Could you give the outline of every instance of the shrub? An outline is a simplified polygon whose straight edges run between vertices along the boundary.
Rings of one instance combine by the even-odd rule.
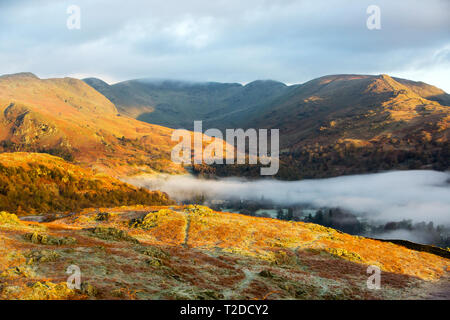
[[[2,211],[1,213],[0,211],[0,224],[17,224],[21,222],[15,214],[10,214],[6,212]]]
[[[71,237],[56,237],[48,235],[37,233],[39,232],[35,232],[33,233],[28,233],[24,235],[24,239],[29,241],[35,244],[50,245],[71,245],[76,243],[76,239]]]
[[[103,240],[116,241],[126,241],[134,243],[139,243],[139,241],[133,237],[129,236],[127,232],[122,230],[110,227],[95,227],[97,228],[85,229],[86,230],[90,232],[92,236],[99,238]]]
[[[348,260],[356,262],[363,262],[363,261],[362,257],[358,254],[353,252],[350,252],[344,249],[338,248],[327,248],[326,251],[331,254],[338,257]]]
[[[130,221],[129,226],[133,228],[140,228],[144,230],[148,230],[157,226],[161,218],[167,217],[174,213],[173,212],[173,211],[169,209],[162,209],[156,212],[152,212],[141,218],[133,219]]]

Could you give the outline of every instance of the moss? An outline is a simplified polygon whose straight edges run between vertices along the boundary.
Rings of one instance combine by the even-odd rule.
[[[170,256],[171,255],[167,252],[159,248],[151,246],[147,247],[141,247],[137,249],[137,251],[144,255],[155,258],[162,259],[168,259]]]
[[[273,262],[274,264],[279,266],[288,265],[295,265],[297,262],[296,256],[288,253],[284,251],[279,251],[274,253],[274,257]]]
[[[3,211],[1,212],[0,213],[0,224],[19,224],[20,222],[19,218],[14,214],[11,214],[4,211]]]
[[[350,252],[345,249],[337,248],[327,248],[326,251],[331,254],[338,257],[351,261],[358,262],[363,262],[363,261],[362,257],[358,254],[353,252]]]
[[[312,231],[320,232],[329,233],[329,236],[331,236],[336,233],[336,230],[316,224],[312,223],[306,223],[305,226]]]
[[[202,216],[210,216],[217,215],[213,210],[205,206],[197,205],[190,205],[186,207],[185,212],[192,213]]]
[[[33,277],[35,274],[33,269],[28,266],[15,266],[7,269],[0,273],[0,277],[3,278],[7,278],[11,279],[18,278],[23,278],[21,277],[28,278]]]
[[[141,218],[133,219],[129,222],[129,226],[133,228],[140,228],[146,230],[148,230],[158,226],[159,221],[165,217],[172,215],[175,212],[169,209],[161,209],[161,210],[154,212],[152,212]]]
[[[146,264],[153,267],[160,267],[164,265],[162,261],[163,260],[161,260],[157,258],[153,258],[146,260]]]
[[[203,224],[208,224],[210,221],[209,217],[210,218],[219,215],[211,209],[205,206],[195,205],[190,205],[185,208],[185,212],[186,212],[193,217],[199,222]]]
[[[103,240],[114,241],[125,241],[134,243],[138,243],[140,242],[136,239],[128,235],[126,231],[110,227],[95,227],[97,228],[85,229],[85,230],[89,231],[91,236],[93,236]]]
[[[74,291],[68,288],[66,284],[64,283],[55,284],[51,282],[37,282],[31,285],[31,291],[27,293],[23,296],[23,299],[32,300],[62,300],[67,299],[74,295]]]
[[[56,237],[48,235],[37,233],[39,232],[36,232],[32,233],[28,233],[24,235],[24,239],[31,242],[35,244],[50,245],[71,245],[76,243],[77,242],[75,238],[69,237]]]
[[[132,290],[131,290],[127,288],[118,288],[120,289],[115,289],[111,291],[111,295],[118,298],[125,299],[135,300],[137,298],[136,295],[140,291]]]

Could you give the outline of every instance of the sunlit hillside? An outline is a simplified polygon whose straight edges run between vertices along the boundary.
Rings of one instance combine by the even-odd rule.
[[[356,75],[335,75],[315,79],[294,88],[287,94],[276,99],[271,105],[260,108],[252,113],[247,110],[233,114],[236,126],[262,128],[280,128],[281,166],[279,177],[285,179],[314,178],[380,171],[392,169],[424,169],[447,170],[450,166],[449,142],[450,126],[450,96],[440,89],[423,83],[394,78],[387,75],[374,76]],[[258,170],[245,167],[237,167],[217,166],[215,173],[221,175],[257,175]],[[197,168],[201,173],[205,168]]]
[[[388,299],[432,298],[446,293],[449,259],[442,256],[408,249],[398,245],[352,236],[313,224],[297,223],[213,211],[206,207],[196,206],[150,207],[136,206],[118,208],[89,210],[47,223],[24,222],[5,212],[0,214],[0,298],[5,299],[306,299]],[[72,264],[80,269],[83,281],[80,289],[69,289],[66,284],[66,270]],[[367,269],[370,264],[381,269],[381,290],[372,290],[367,287]],[[441,255],[448,255],[444,249]]]
[[[146,189],[136,188],[104,174],[96,174],[91,170],[68,163],[60,158],[45,154],[27,153],[0,153],[0,210],[4,210],[22,215],[50,213],[72,212],[88,207],[95,207],[139,204],[156,205],[170,204],[171,202],[166,194],[156,191],[151,192]]]
[[[170,150],[174,143],[170,139],[172,130],[162,127],[141,122],[119,114],[114,105],[102,95],[82,81],[70,78],[42,80],[31,74],[25,73],[0,77],[0,142],[0,151],[18,151],[47,152],[77,163],[117,175],[136,172],[140,169],[153,171],[182,172],[182,168],[173,164],[170,160]]]

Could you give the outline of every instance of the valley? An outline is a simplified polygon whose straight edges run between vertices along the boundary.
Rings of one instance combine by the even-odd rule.
[[[449,147],[450,96],[442,90],[425,83],[396,78],[385,75],[333,75],[319,78],[300,84],[288,86],[275,81],[255,81],[246,85],[219,83],[194,83],[145,79],[123,82],[111,86],[93,79],[84,80],[116,103],[119,109],[126,113],[130,107],[137,119],[170,127],[192,129],[195,120],[202,120],[204,129],[213,128],[263,128],[280,130],[280,169],[276,177],[285,180],[319,178],[396,169],[426,169],[445,170],[449,168]],[[218,165],[206,166],[196,165],[193,170],[201,175],[258,177],[258,167],[245,165],[228,166]],[[141,113],[135,113],[139,108],[143,108]],[[159,115],[170,115],[170,119]],[[149,114],[147,108],[153,109]]]

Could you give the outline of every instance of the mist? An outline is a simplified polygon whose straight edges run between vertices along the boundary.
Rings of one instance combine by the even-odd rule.
[[[258,201],[262,199],[272,202],[277,205],[291,205],[302,204],[317,208],[326,207],[338,207],[349,211],[357,215],[381,222],[409,219],[415,222],[430,221],[436,224],[450,225],[450,173],[424,170],[413,170],[411,171],[393,171],[384,173],[344,176],[334,178],[293,181],[281,181],[268,179],[250,180],[239,178],[227,178],[212,180],[200,179],[190,175],[176,176],[140,176],[127,179],[126,182],[142,187],[166,192],[174,199],[180,201],[190,199],[196,195],[203,195],[209,199],[220,200],[253,200]]]
[[[373,235],[374,238],[383,239],[398,239],[410,241],[417,243],[420,243],[427,244],[432,242],[431,238],[427,233],[423,232],[416,232],[408,230],[402,230],[404,229],[400,230],[397,230],[386,232],[381,233]]]

